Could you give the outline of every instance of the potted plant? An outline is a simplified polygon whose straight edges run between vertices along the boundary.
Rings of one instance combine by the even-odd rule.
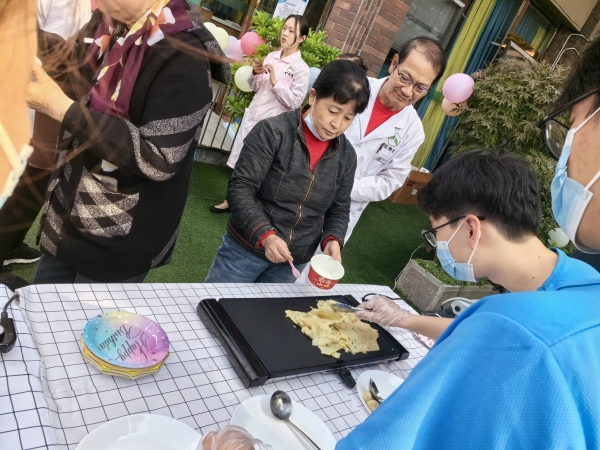
[[[472,300],[476,300],[487,296],[496,293],[495,286],[484,278],[477,283],[459,281],[449,276],[442,268],[437,261],[430,261],[419,259],[411,259],[401,273],[396,282],[396,288],[400,291],[403,298],[407,299],[414,305],[422,311],[428,311],[439,310],[442,302],[453,297],[462,297]]]
[[[476,81],[473,94],[467,104],[456,128],[450,137],[453,155],[479,148],[493,149],[502,148],[522,156],[536,175],[540,185],[543,215],[539,238],[549,246],[556,246],[558,242],[568,254],[574,247],[563,238],[559,238],[563,233],[555,231],[558,227],[552,214],[550,185],[553,178],[556,162],[548,155],[535,125],[547,112],[550,106],[558,96],[566,75],[566,69],[559,65],[552,69],[547,63],[533,64],[525,61],[508,60],[498,62],[473,75]],[[439,309],[440,303],[446,299],[457,296],[473,299],[478,299],[495,292],[492,284],[483,280],[476,284],[460,282],[448,276],[435,261],[410,260],[395,285],[407,298],[424,311]]]
[[[522,156],[536,175],[539,180],[543,214],[542,223],[539,238],[550,246],[557,244],[552,231],[558,227],[552,213],[550,187],[554,174],[556,163],[548,154],[544,147],[536,122],[546,115],[550,106],[558,96],[566,75],[566,70],[561,64],[552,69],[547,63],[534,64],[524,61],[509,60],[496,63],[474,75],[476,81],[473,94],[468,101],[467,106],[455,130],[450,137],[453,155],[478,148],[495,149],[502,148]],[[574,248],[570,243],[565,249],[568,254]]]

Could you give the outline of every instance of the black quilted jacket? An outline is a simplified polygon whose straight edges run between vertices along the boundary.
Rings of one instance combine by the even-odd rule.
[[[310,260],[322,240],[329,236],[333,236],[343,243],[349,222],[350,198],[357,161],[355,150],[343,134],[332,141],[327,151],[311,172],[309,162],[309,153],[302,130],[301,111],[293,111],[259,122],[246,137],[228,188],[227,197],[231,210],[231,216],[227,226],[229,235],[248,250],[266,260],[264,249],[256,248],[261,237],[270,230],[275,230],[278,236],[286,241],[295,262],[302,263]]]

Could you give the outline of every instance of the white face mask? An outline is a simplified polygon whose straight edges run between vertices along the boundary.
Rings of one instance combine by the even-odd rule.
[[[325,139],[321,138],[316,129],[314,125],[314,123],[312,115],[312,105],[307,116],[304,120],[307,126],[311,132],[318,140],[322,141],[326,141],[329,139]],[[315,99],[315,104],[316,102],[316,97]]]
[[[9,174],[3,189],[0,184],[0,209],[12,194],[18,182],[26,167],[27,162],[33,151],[33,147],[29,145],[24,145],[20,152],[17,151],[12,142],[8,134],[0,121],[0,148],[4,153],[12,169]]]
[[[586,120],[577,127],[569,130],[565,140],[561,155],[557,164],[554,178],[551,185],[552,207],[554,216],[558,224],[574,244],[576,248],[585,253],[592,253],[599,254],[600,250],[592,249],[576,243],[576,234],[584,213],[594,194],[590,190],[591,186],[599,180],[600,176],[599,171],[585,187],[573,179],[567,176],[568,161],[570,154],[575,134],[600,111],[598,108],[594,113],[589,116]]]

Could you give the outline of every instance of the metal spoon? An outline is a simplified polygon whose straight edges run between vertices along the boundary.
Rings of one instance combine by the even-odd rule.
[[[277,391],[273,393],[270,402],[270,409],[276,418],[283,421],[287,424],[292,426],[296,430],[318,450],[321,450],[319,446],[299,428],[292,422],[289,419],[292,412],[292,403],[291,399],[287,393],[283,391]]]
[[[381,404],[384,400],[379,394],[378,388],[372,378],[369,381],[369,390],[373,398],[374,399]]]

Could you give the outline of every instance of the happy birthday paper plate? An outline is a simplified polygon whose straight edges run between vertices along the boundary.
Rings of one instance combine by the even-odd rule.
[[[169,349],[169,340],[164,330],[155,322],[143,316],[123,311],[116,311],[97,316],[90,320],[85,326],[82,337],[87,349],[94,354],[97,358],[119,367],[134,369],[149,368],[155,366],[167,357]]]

